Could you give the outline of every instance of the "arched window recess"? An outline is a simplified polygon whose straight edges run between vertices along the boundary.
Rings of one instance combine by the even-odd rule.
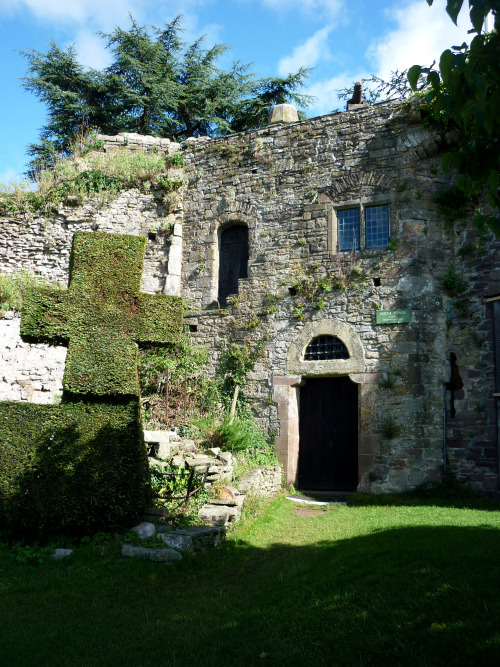
[[[349,359],[349,353],[346,346],[340,339],[335,336],[327,335],[324,335],[313,338],[305,350],[304,357],[305,361],[333,360],[342,359]]]

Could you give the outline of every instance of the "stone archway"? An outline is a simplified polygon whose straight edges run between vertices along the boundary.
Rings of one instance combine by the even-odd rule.
[[[305,325],[289,348],[287,359],[287,376],[273,378],[274,398],[278,405],[278,418],[280,425],[280,432],[276,440],[276,448],[278,456],[284,467],[286,483],[298,486],[298,470],[300,441],[299,434],[300,387],[304,385],[308,378],[347,378],[351,376],[354,381],[358,382],[358,376],[364,372],[365,365],[364,352],[360,339],[354,328],[347,323],[332,319],[322,319]],[[305,360],[305,351],[310,342],[319,336],[331,336],[340,340],[348,350],[348,358],[332,359],[324,359],[316,361]]]

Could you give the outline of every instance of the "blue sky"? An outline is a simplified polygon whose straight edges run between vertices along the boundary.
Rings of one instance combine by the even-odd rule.
[[[444,12],[445,0],[436,0],[430,9],[424,0],[69,0],[0,0],[0,78],[2,89],[2,103],[0,107],[0,182],[10,182],[26,169],[26,144],[37,141],[39,130],[44,122],[45,108],[33,95],[23,90],[19,82],[26,70],[26,61],[19,52],[32,48],[45,53],[52,38],[61,48],[74,43],[83,65],[104,68],[110,62],[104,40],[96,36],[98,31],[111,32],[115,26],[127,27],[130,13],[139,24],[163,25],[179,14],[183,15],[184,39],[190,43],[202,35],[206,35],[206,46],[219,42],[232,46],[225,56],[227,66],[233,60],[254,64],[251,69],[259,76],[284,76],[302,66],[314,67],[306,91],[318,99],[306,112],[310,117],[323,114],[343,105],[337,101],[336,91],[371,73],[387,78],[391,70],[407,68],[413,64],[429,65],[447,47],[467,40],[467,16],[463,11],[457,29]]]

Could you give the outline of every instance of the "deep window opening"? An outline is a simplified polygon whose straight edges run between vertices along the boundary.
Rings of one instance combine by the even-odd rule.
[[[345,345],[341,340],[334,336],[319,336],[312,340],[307,347],[305,351],[304,358],[307,361],[325,360],[348,359],[349,355],[348,351]]]
[[[236,225],[223,230],[220,236],[219,255],[219,277],[218,300],[221,307],[226,307],[228,296],[238,294],[238,281],[248,277],[248,259],[249,255],[248,232],[248,227],[241,225]]]

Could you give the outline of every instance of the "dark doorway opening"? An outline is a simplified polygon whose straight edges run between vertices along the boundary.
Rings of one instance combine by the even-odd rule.
[[[358,386],[347,377],[337,378],[309,378],[300,389],[298,481],[299,489],[311,491],[355,491],[358,483]]]
[[[218,300],[221,307],[227,306],[227,297],[230,295],[238,294],[238,281],[239,279],[248,277],[248,227],[241,225],[236,225],[223,230],[220,237],[219,256],[219,277]]]

